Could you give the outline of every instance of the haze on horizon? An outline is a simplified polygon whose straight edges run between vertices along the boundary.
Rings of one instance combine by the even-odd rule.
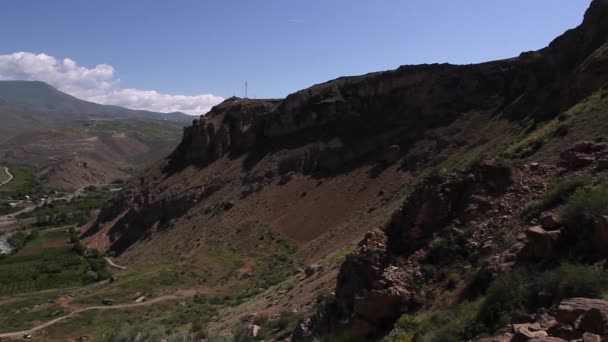
[[[79,98],[100,103],[165,112],[180,111],[191,114],[202,114],[228,96],[244,96],[244,82],[249,82],[249,97],[283,97],[292,92],[333,78],[395,68],[401,65],[440,62],[467,64],[517,56],[520,52],[543,48],[556,36],[579,24],[583,13],[589,4],[589,0],[529,1],[521,0],[499,3],[478,0],[455,2],[446,0],[424,1],[406,1],[390,0],[379,3],[343,0],[295,2],[272,0],[263,2],[182,0],[166,3],[155,1],[91,1],[63,0],[48,2],[29,0],[8,0],[3,2],[3,19],[0,23],[0,79],[41,80]]]

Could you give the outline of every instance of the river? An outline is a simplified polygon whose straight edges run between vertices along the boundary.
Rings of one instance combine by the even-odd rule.
[[[3,233],[5,234],[0,234],[0,254],[6,253],[4,254],[10,254],[12,250],[12,248],[10,244],[8,242],[9,233]]]

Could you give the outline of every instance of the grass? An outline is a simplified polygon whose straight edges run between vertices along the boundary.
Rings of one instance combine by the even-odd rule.
[[[591,183],[588,178],[580,176],[560,181],[553,185],[551,189],[545,194],[543,198],[537,201],[534,201],[528,204],[524,212],[524,218],[528,221],[539,216],[544,211],[551,209],[564,202],[578,189]]]
[[[52,301],[59,296],[64,294],[53,292],[36,295],[31,294],[24,298],[15,298],[4,303],[0,303],[0,332],[4,332],[27,329],[34,325],[34,322],[49,320],[60,315],[65,314],[64,310],[56,304],[49,304],[49,301]],[[40,307],[41,304],[45,306]]]
[[[43,187],[38,178],[37,169],[31,166],[23,165],[7,165],[9,172],[13,175],[13,179],[11,181],[0,188],[0,197],[5,198],[9,197],[14,199],[18,198],[22,198],[27,195],[33,196],[44,192]]]
[[[481,300],[475,301],[467,301],[456,304],[445,310],[433,310],[420,315],[405,314],[397,321],[396,326],[397,329],[395,334],[386,338],[384,342],[403,342],[432,341],[443,342],[460,341],[465,340],[463,336],[465,328],[474,321],[481,305]]]

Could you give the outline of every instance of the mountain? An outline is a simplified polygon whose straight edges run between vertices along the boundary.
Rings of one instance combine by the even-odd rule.
[[[36,126],[40,124],[47,124],[64,123],[70,121],[87,119],[91,117],[165,119],[175,121],[186,122],[191,120],[190,116],[180,112],[170,113],[160,113],[141,110],[135,110],[109,105],[103,105],[82,100],[60,91],[46,83],[38,81],[0,81],[0,118],[13,127]]]
[[[599,297],[608,293],[606,266],[608,203],[608,88],[608,0],[593,0],[581,25],[563,34],[544,48],[509,59],[472,65],[439,64],[404,66],[394,70],[338,79],[319,84],[277,100],[228,99],[184,129],[180,144],[166,157],[133,176],[123,190],[106,203],[96,219],[80,229],[84,243],[117,258],[117,263],[126,266],[115,282],[97,290],[94,298],[132,298],[135,291],[163,298],[171,294],[184,302],[128,319],[139,331],[191,330],[199,335],[248,335],[259,339],[304,341],[413,340],[470,340],[497,335],[484,341],[571,340],[598,340],[608,332],[608,303]],[[101,326],[105,320],[88,320]]]
[[[183,125],[191,121],[191,117],[182,113],[159,113],[98,104],[81,100],[58,90],[43,82],[31,81],[0,81],[0,161],[5,164],[25,164],[34,166],[40,170],[45,183],[53,187],[72,189],[81,187],[91,184],[106,183],[129,176],[130,171],[155,160],[168,153],[177,141]]]

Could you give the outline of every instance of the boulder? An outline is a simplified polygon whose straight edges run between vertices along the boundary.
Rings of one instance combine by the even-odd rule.
[[[584,313],[579,324],[579,330],[595,334],[602,335],[608,335],[608,310],[602,310],[598,308],[592,308],[585,313]]]
[[[581,337],[581,334],[570,325],[561,323],[559,323],[548,330],[549,335],[560,338],[570,341]]]
[[[310,277],[322,271],[323,271],[324,267],[322,265],[314,264],[312,265],[308,265],[304,270],[306,277]]]
[[[526,231],[527,243],[522,253],[525,257],[534,258],[547,258],[553,256],[561,235],[561,231],[546,231],[540,226],[529,227]]]
[[[569,341],[558,337],[548,336],[549,337],[535,338],[528,340],[530,342],[565,342]]]
[[[556,214],[549,212],[547,212],[540,215],[539,222],[542,228],[548,231],[552,231],[557,230],[562,226],[559,218]]]
[[[602,338],[598,335],[589,333],[584,333],[582,337],[582,342],[602,342]]]
[[[573,170],[581,168],[591,164],[595,161],[595,157],[584,153],[570,151],[560,153],[560,158],[565,162],[569,168]]]
[[[598,299],[582,298],[571,298],[569,299],[562,300],[558,306],[556,318],[561,323],[570,325],[574,325],[579,318],[593,309],[597,309],[605,313],[608,312],[608,301]]]
[[[595,143],[594,143],[590,141],[577,141],[562,151],[562,153],[569,152],[586,153],[590,153],[593,151]]]
[[[305,318],[297,324],[293,332],[291,337],[292,341],[307,341],[312,339],[313,335],[312,327],[313,325],[311,318]]]
[[[514,333],[513,337],[511,341],[514,342],[524,342],[528,341],[532,339],[538,339],[545,338],[549,336],[547,332],[543,330],[537,330],[540,329],[540,325],[536,324],[522,324],[520,325],[514,325],[513,329]]]

